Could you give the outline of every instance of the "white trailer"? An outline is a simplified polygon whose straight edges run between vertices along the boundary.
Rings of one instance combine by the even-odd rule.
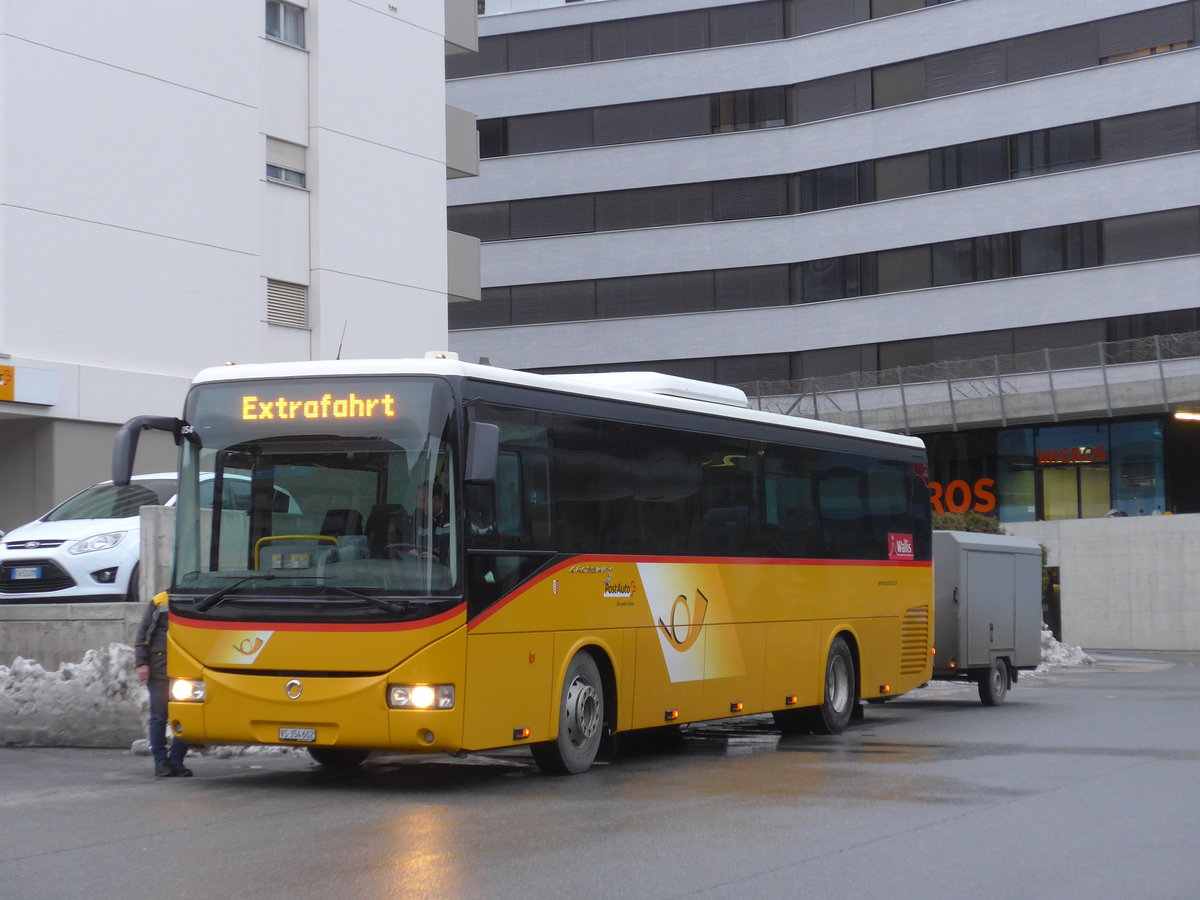
[[[1012,682],[1017,680],[1019,670],[1035,668],[1041,661],[1042,608],[1041,604],[1042,550],[1033,540],[1007,536],[953,531],[933,531],[933,548],[935,603],[935,629],[934,678],[968,680],[978,683],[980,699],[988,707],[1002,703]]]

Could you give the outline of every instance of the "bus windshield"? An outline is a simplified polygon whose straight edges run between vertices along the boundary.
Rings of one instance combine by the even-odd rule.
[[[392,616],[412,617],[459,594],[459,557],[454,470],[453,399],[448,383],[431,377],[329,377],[200,384],[188,396],[178,504],[172,600],[192,605],[189,611],[221,618],[256,617],[272,606],[271,617],[359,619]]]

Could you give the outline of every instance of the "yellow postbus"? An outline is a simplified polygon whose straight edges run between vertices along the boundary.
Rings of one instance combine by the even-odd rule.
[[[202,371],[189,390],[182,419],[140,416],[123,426],[114,453],[114,481],[127,480],[141,429],[170,429],[180,444],[180,477],[169,622],[170,728],[191,743],[302,745],[323,765],[358,765],[372,750],[454,753],[527,745],[544,771],[569,774],[588,770],[605,735],[768,712],[784,731],[841,732],[863,701],[899,695],[930,678],[932,625],[930,505],[924,447],[917,439],[754,411],[736,389],[647,373],[542,376],[465,363],[438,353],[426,359],[306,362],[228,366]]]

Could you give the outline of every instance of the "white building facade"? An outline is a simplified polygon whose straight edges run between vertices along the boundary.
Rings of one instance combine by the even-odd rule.
[[[475,6],[458,0],[303,0],[205,4],[174,16],[148,0],[86,6],[0,0],[0,435],[0,531],[23,523],[86,484],[108,477],[114,428],[134,414],[177,415],[190,377],[202,367],[223,363],[414,355],[445,346],[447,297],[477,298],[477,252],[472,239],[447,234],[446,179],[477,171],[477,149],[471,116],[445,106],[444,58],[476,48]],[[141,469],[174,468],[174,448],[148,440]]]

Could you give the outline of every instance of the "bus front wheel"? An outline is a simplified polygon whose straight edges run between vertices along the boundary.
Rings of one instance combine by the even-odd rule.
[[[580,651],[572,660],[565,675],[559,706],[558,735],[555,740],[532,745],[531,749],[536,763],[544,773],[560,775],[581,773],[590,768],[597,754],[603,735],[603,716],[604,706],[603,685],[598,667],[589,653]]]

